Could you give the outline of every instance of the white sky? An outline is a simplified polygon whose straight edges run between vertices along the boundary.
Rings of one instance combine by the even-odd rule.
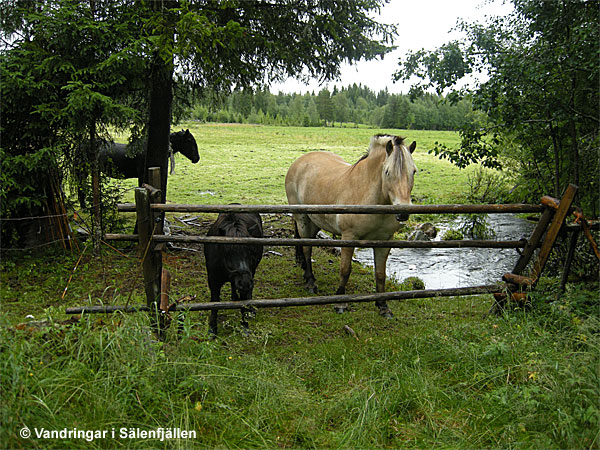
[[[394,43],[398,48],[385,56],[383,60],[361,61],[353,65],[344,64],[341,68],[341,80],[320,85],[316,80],[306,85],[292,78],[283,83],[272,84],[270,90],[273,94],[282,91],[288,93],[295,92],[302,93],[315,91],[315,93],[326,86],[331,90],[335,84],[339,87],[355,84],[361,84],[376,92],[386,88],[392,93],[407,93],[410,83],[393,82],[392,74],[397,70],[400,57],[410,50],[414,51],[422,49],[431,50],[451,40],[460,38],[461,34],[456,31],[450,32],[460,18],[468,22],[485,22],[485,16],[503,16],[512,11],[512,5],[504,0],[391,0],[382,10],[377,20],[381,23],[398,24],[398,35]]]

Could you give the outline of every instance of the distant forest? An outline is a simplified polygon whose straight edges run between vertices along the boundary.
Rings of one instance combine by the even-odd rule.
[[[208,98],[200,99],[190,111],[190,118],[206,122],[233,123],[248,123],[272,125],[306,126],[338,126],[342,124],[367,125],[372,127],[430,130],[457,130],[467,123],[472,122],[475,114],[468,99],[453,104],[440,96],[428,94],[415,98],[400,94],[391,94],[385,89],[376,93],[367,87],[355,84],[339,91],[335,86],[332,92],[324,88],[319,93],[287,94],[280,92],[276,95],[267,90],[257,91],[235,91],[228,96],[217,101]]]

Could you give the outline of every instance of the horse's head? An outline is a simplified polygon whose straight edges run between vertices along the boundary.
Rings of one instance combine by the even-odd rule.
[[[413,141],[408,148],[404,143],[404,139],[397,136],[386,136],[390,139],[385,143],[386,158],[382,166],[382,189],[384,194],[392,205],[396,205],[411,204],[411,193],[414,183],[414,176],[417,171],[412,155],[416,147],[416,142]],[[408,220],[408,214],[397,214],[395,218],[399,221],[404,221]]]
[[[199,160],[199,156],[197,144],[193,136],[188,129],[179,132],[171,133],[170,138],[171,145],[173,149],[174,153],[180,152],[185,156],[193,163],[197,163]]]

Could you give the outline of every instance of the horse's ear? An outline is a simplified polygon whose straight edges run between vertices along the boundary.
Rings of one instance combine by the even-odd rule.
[[[386,151],[389,157],[393,151],[394,147],[392,140],[389,140],[386,145]]]
[[[409,148],[409,152],[412,154],[416,148],[416,141],[413,141],[410,146]]]

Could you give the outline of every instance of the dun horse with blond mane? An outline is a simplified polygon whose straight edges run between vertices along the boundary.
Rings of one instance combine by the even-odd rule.
[[[285,181],[286,192],[289,204],[294,205],[393,205],[410,204],[416,168],[412,155],[416,147],[416,141],[407,148],[402,137],[386,135],[376,135],[371,138],[368,153],[352,166],[339,156],[330,152],[311,152],[300,157],[289,168]],[[389,240],[400,227],[400,222],[407,220],[408,215],[370,214],[306,214],[298,213],[293,215],[296,237],[313,239],[321,229],[340,236],[344,240]],[[304,269],[304,278],[308,289],[316,293],[317,287],[311,264],[312,246],[297,247],[297,259]],[[386,264],[390,248],[374,248],[376,292],[385,292]],[[351,264],[354,248],[344,246],[341,251],[340,278],[337,294],[344,294],[351,271]],[[376,301],[380,314],[385,317],[393,316],[385,301]],[[347,309],[347,305],[339,305],[335,310],[342,312]]]

